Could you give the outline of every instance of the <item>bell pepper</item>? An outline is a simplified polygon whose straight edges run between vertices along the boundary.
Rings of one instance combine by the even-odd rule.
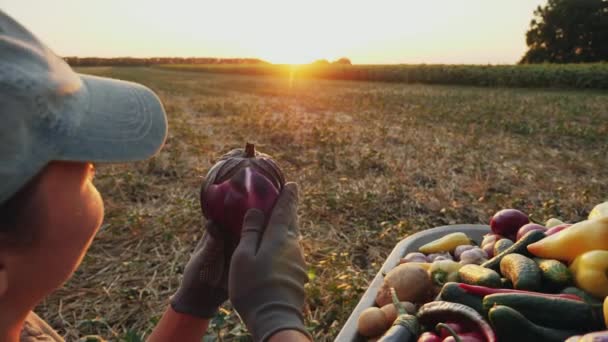
[[[603,311],[605,323],[605,324],[608,329],[608,298],[607,296],[604,300],[603,307]]]
[[[569,267],[573,274],[576,286],[599,298],[603,298],[608,296],[608,250],[592,250],[594,251],[589,251],[577,257]]]
[[[458,282],[459,278],[458,271],[462,266],[460,263],[452,260],[438,260],[432,263],[428,271],[431,279],[435,285],[443,286],[446,282]]]
[[[608,201],[602,203],[595,206],[590,213],[588,217],[588,219],[592,219],[602,217],[608,217]]]
[[[448,234],[438,239],[424,245],[419,248],[419,251],[426,254],[442,252],[451,252],[458,246],[468,244],[472,244],[471,240],[465,233],[459,232]]]
[[[570,263],[578,256],[586,252],[593,250],[608,250],[608,217],[600,217],[598,218],[579,222],[569,227],[554,235],[548,236],[539,241],[526,246],[529,252],[538,257],[550,259],[556,259]]]

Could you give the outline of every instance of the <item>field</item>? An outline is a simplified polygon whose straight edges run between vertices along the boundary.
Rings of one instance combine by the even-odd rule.
[[[608,198],[608,93],[596,91],[496,88],[324,80],[179,71],[154,68],[120,68],[102,67],[79,69],[83,72],[142,82],[155,90],[164,102],[169,118],[169,137],[161,153],[152,160],[133,164],[99,166],[95,182],[106,201],[106,221],[74,278],[36,309],[69,340],[95,333],[107,339],[137,341],[149,335],[179,283],[182,270],[203,230],[198,195],[201,179],[219,155],[250,140],[261,150],[276,157],[289,179],[300,184],[299,220],[310,278],[307,288],[306,323],[316,340],[325,341],[334,338],[394,244],[414,232],[440,225],[459,223],[487,223],[494,212],[507,206],[527,211],[535,221],[543,222],[551,216],[571,221],[583,220],[594,205]],[[209,340],[247,340],[247,333],[228,303],[209,329]]]
[[[246,64],[226,64],[222,65],[186,64],[154,65],[156,67],[170,70],[233,74],[260,75],[337,80],[349,80],[428,84],[459,85],[499,87],[533,87],[583,89],[608,89],[608,63],[574,64],[537,64],[515,65],[425,65],[350,65],[322,64],[316,63],[304,65]]]

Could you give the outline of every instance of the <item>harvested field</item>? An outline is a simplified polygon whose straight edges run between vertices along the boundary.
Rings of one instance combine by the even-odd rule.
[[[393,82],[415,84],[428,84],[461,85],[491,87],[561,88],[578,89],[608,89],[608,63],[589,63],[587,64],[535,64],[513,65],[443,65],[439,64],[403,65],[357,65],[315,64],[301,65],[253,64],[179,64],[155,65],[155,67],[169,70],[251,75],[271,75],[283,77],[303,77],[319,79]]]
[[[305,79],[179,71],[150,68],[101,67],[79,69],[83,72],[141,82],[155,90],[164,102],[169,118],[169,137],[161,153],[153,160],[131,164],[99,166],[95,182],[106,203],[106,219],[76,276],[39,306],[36,311],[70,340],[94,333],[110,340],[139,341],[149,335],[179,283],[182,270],[203,231],[198,197],[201,180],[217,156],[248,141],[256,143],[259,149],[276,157],[289,179],[300,184],[300,227],[311,280],[307,286],[306,324],[317,341],[333,340],[394,244],[413,232],[441,225],[457,223],[487,223],[494,211],[511,206],[529,213],[538,223],[554,216],[571,222],[584,219],[593,206],[608,197],[608,94],[604,92],[506,88],[489,88]],[[249,336],[228,303],[212,322],[208,340],[247,340]]]

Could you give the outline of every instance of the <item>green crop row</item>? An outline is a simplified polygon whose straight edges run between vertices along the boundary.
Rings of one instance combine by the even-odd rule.
[[[156,67],[171,70],[242,74],[249,75],[271,75],[289,77],[331,79],[336,80],[351,80],[412,83],[462,85],[496,87],[545,87],[591,89],[608,89],[608,63],[598,63],[596,64],[547,64],[525,65],[304,65],[298,66],[282,65],[161,65]]]

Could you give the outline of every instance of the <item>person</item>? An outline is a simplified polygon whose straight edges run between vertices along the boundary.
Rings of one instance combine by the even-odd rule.
[[[62,341],[61,337],[32,311],[36,304],[69,279],[79,265],[103,219],[104,211],[102,198],[93,183],[94,163],[127,162],[149,158],[160,150],[167,134],[166,114],[158,97],[146,87],[133,83],[78,74],[19,23],[0,10],[0,341]],[[304,260],[300,246],[296,212],[298,196],[297,186],[291,182],[283,188],[266,226],[264,214],[254,209],[247,212],[240,242],[233,251],[220,239],[205,233],[186,266],[182,282],[158,324],[149,337],[149,341],[200,341],[219,306],[229,298],[256,341],[304,341],[312,339],[304,326],[302,312],[305,298],[304,285],[307,280]]]

